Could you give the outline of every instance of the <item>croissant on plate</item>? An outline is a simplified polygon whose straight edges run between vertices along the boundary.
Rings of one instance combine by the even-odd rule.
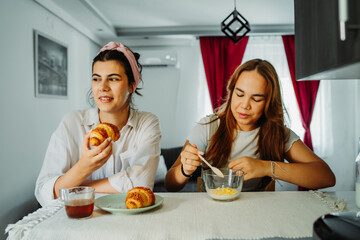
[[[144,187],[135,187],[127,192],[127,194],[125,202],[127,208],[129,209],[133,209],[151,206],[155,203],[155,196],[151,189]]]
[[[110,136],[112,141],[116,141],[118,140],[120,136],[118,128],[114,125],[110,123],[100,123],[100,124],[96,126],[96,128],[91,131],[90,136],[90,144],[93,146],[97,146],[99,145],[108,138],[109,138]]]

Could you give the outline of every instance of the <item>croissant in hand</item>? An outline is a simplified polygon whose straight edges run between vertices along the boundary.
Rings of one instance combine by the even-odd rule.
[[[97,146],[99,145],[108,138],[109,138],[110,136],[112,141],[116,141],[118,140],[120,136],[118,128],[114,125],[110,123],[100,123],[100,124],[96,126],[96,128],[91,131],[90,136],[90,144],[93,146]]]
[[[127,194],[125,202],[127,208],[129,209],[133,209],[151,206],[155,203],[155,196],[151,189],[144,187],[135,187],[127,192]]]

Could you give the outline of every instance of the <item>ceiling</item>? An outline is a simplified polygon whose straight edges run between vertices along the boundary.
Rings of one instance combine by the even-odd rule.
[[[84,34],[96,42],[101,45],[110,39],[115,40],[118,38],[143,38],[166,37],[188,37],[224,35],[220,29],[220,24],[234,9],[234,5],[236,2],[236,10],[249,22],[251,29],[250,34],[281,34],[294,32],[294,3],[290,0],[178,0],[33,0],[35,1]]]

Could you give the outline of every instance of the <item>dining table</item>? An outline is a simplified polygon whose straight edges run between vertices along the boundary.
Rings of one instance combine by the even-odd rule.
[[[155,192],[155,196],[162,199],[159,205],[147,211],[131,213],[125,211],[111,212],[95,207],[91,218],[81,220],[68,218],[64,209],[64,205],[60,200],[56,200],[30,214],[13,224],[9,224],[6,230],[10,240],[17,239],[51,239],[55,240],[60,239],[145,239],[227,239],[235,240],[254,239],[312,239],[314,222],[323,215],[336,212],[350,212],[359,211],[355,204],[355,191],[270,191],[266,192],[241,192],[237,199],[230,201],[220,201],[210,198],[206,192],[179,192],[175,193],[165,192]],[[108,195],[96,194],[97,200]]]

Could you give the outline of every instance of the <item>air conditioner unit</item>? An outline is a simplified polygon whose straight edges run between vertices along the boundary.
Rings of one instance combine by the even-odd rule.
[[[143,51],[137,51],[140,53],[140,57],[139,61],[140,63],[143,67],[177,67],[178,65],[178,60],[177,53],[176,51],[160,50],[145,50]]]

